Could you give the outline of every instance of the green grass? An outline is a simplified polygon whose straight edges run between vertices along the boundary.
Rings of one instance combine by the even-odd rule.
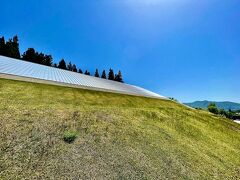
[[[240,126],[232,121],[215,116],[207,112],[190,109],[171,101],[153,99],[70,88],[9,80],[0,79],[0,179],[32,179],[36,178],[43,179],[162,179],[240,179]],[[63,138],[64,133],[69,131],[77,133],[77,138],[70,144],[65,142]]]
[[[66,131],[63,136],[63,140],[68,143],[73,143],[74,141],[77,137],[77,132],[73,131]]]

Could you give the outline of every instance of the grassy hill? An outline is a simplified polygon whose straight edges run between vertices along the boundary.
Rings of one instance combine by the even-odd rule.
[[[234,179],[240,178],[240,125],[229,120],[220,118],[207,112],[190,109],[174,102],[169,101],[92,91],[56,86],[0,79],[0,179],[32,179],[36,178],[43,179],[141,179]],[[70,131],[76,133],[78,138],[72,143],[66,143],[63,139],[64,134]]]
[[[223,102],[214,102],[219,109],[223,109],[227,111],[230,109],[234,111],[236,110],[240,110],[240,104],[238,103],[230,102],[227,101]],[[211,101],[194,101],[196,102],[189,103],[185,103],[185,104],[194,108],[198,108],[207,109],[208,105],[213,102]]]

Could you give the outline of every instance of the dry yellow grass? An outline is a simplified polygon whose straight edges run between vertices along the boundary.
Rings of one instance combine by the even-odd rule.
[[[153,99],[108,93],[47,85],[0,79],[0,179],[31,179],[35,178],[44,179],[173,179],[240,179],[240,125],[229,120],[214,116],[207,112],[189,109],[179,104],[170,101]],[[77,131],[77,137],[73,143],[64,143],[63,136],[66,131]]]

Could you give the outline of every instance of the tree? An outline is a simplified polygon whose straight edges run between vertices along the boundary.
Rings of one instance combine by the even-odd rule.
[[[82,74],[83,72],[79,67],[78,73]]]
[[[14,58],[20,59],[20,53],[19,48],[18,37],[16,36],[14,36],[12,40],[11,37],[6,43],[5,47],[6,49],[6,56]]]
[[[106,79],[106,71],[104,69],[101,76],[102,79]]]
[[[87,69],[84,74],[86,75],[90,75],[90,71],[89,73]]]
[[[208,106],[208,111],[215,114],[218,114],[219,112],[218,108],[217,108],[215,103],[210,103]]]
[[[13,48],[13,52],[12,57],[15,58],[20,59],[20,55],[19,44],[18,36],[16,34],[13,38],[13,45],[12,43]]]
[[[72,69],[73,72],[77,72],[77,68],[75,64],[73,64]]]
[[[48,66],[52,66],[53,60],[52,56],[50,55],[44,55],[44,57],[43,64]]]
[[[29,48],[26,50],[27,51],[23,53],[22,58],[24,60],[31,62],[36,62],[36,53],[34,48]]]
[[[97,68],[94,75],[94,76],[99,78],[100,76]]]
[[[57,68],[57,64],[55,62],[52,66],[56,68]]]
[[[50,55],[45,55],[45,54],[41,52],[39,53],[33,48],[28,48],[26,52],[23,53],[22,58],[22,59],[27,61],[36,63],[49,66],[52,66],[53,60],[52,56]]]
[[[64,59],[60,60],[60,61],[58,65],[58,68],[66,70],[67,68],[66,67],[66,63]]]
[[[34,56],[34,61],[33,62],[40,64],[44,64],[45,55],[41,52],[41,53],[36,52]]]
[[[226,117],[228,116],[228,111],[227,113],[224,109],[220,109],[218,113],[223,116]]]
[[[67,70],[72,71],[73,69],[71,62],[69,62],[69,64],[67,66]]]
[[[109,81],[110,80],[114,80],[115,78],[113,69],[110,68],[108,76]]]
[[[122,75],[120,70],[119,69],[118,74],[115,75],[115,79],[113,80],[123,83]]]
[[[4,36],[0,38],[0,55],[6,56],[6,47],[5,40]]]

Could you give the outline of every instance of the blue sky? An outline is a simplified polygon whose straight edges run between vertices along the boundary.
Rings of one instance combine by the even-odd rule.
[[[22,53],[27,47],[33,47],[37,50],[52,54],[56,61],[62,58],[75,63],[84,70],[88,69],[93,73],[96,67],[100,70],[112,68],[116,71],[119,69],[123,71],[124,79],[127,83],[138,85],[168,97],[174,97],[182,102],[188,102],[198,100],[212,100],[221,101],[226,100],[240,102],[240,6],[240,0],[122,0],[37,0],[33,1],[25,0],[1,0],[0,34],[8,38],[16,34],[19,36]]]

